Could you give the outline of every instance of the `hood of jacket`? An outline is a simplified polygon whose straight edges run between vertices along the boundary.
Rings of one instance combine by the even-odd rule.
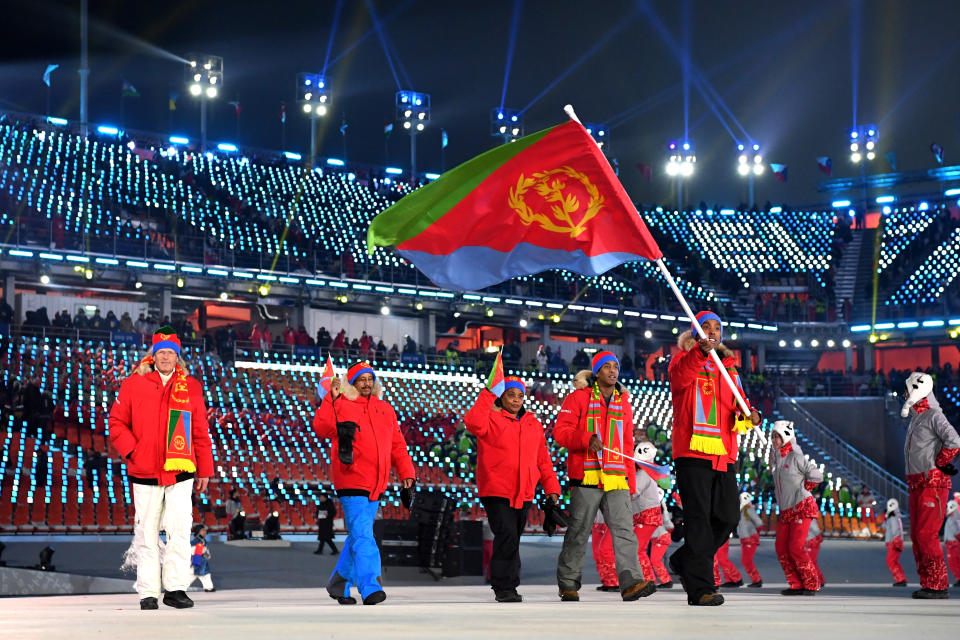
[[[360,395],[359,390],[353,385],[348,382],[345,377],[341,379],[341,392],[348,400],[353,401],[357,399]],[[378,378],[375,378],[375,381],[372,392],[370,396],[380,398],[382,395],[382,386]]]

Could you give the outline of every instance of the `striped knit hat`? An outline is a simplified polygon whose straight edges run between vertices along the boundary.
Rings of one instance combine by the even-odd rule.
[[[347,372],[347,382],[352,385],[359,376],[368,372],[376,380],[376,375],[372,368],[368,363],[362,361],[356,363],[349,368]]]
[[[170,325],[165,325],[158,328],[153,335],[150,353],[153,356],[159,349],[172,349],[179,356],[181,352],[181,343],[174,329]]]
[[[592,362],[592,371],[595,376],[604,364],[611,361],[616,362],[619,370],[620,363],[616,355],[608,351],[601,351],[594,355]]]
[[[518,377],[514,376],[508,376],[504,378],[504,393],[507,389],[514,388],[519,389],[526,396],[526,389],[525,385],[522,380]]]
[[[721,332],[721,340],[723,336],[723,323],[719,315],[711,311],[701,311],[696,316],[697,322],[702,326],[705,321],[712,320],[717,321],[720,326]],[[695,337],[697,335],[696,328],[691,322],[691,330]]]

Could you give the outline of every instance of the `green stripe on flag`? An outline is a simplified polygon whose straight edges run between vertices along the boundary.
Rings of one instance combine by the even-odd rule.
[[[367,239],[368,251],[371,255],[377,246],[396,246],[417,235],[435,223],[499,168],[518,154],[538,142],[556,127],[551,127],[488,151],[444,173],[441,177],[409,194],[374,218],[368,230]]]

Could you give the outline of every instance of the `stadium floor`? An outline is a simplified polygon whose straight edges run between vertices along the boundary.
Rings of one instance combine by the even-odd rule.
[[[187,611],[163,607],[158,611],[140,611],[134,598],[128,595],[67,596],[0,600],[0,635],[19,638],[96,637],[176,638],[181,637],[216,638],[266,637],[307,638],[579,638],[643,636],[662,638],[802,638],[955,637],[957,601],[912,601],[902,589],[895,595],[887,588],[864,584],[830,588],[819,596],[785,599],[772,589],[732,594],[723,607],[699,608],[689,607],[681,590],[663,591],[635,603],[620,603],[618,595],[585,590],[580,603],[560,603],[552,585],[535,585],[522,588],[526,600],[519,604],[496,604],[490,597],[490,591],[484,586],[404,586],[389,588],[387,601],[374,607],[336,605],[321,588],[234,590],[195,594],[196,607]]]
[[[881,541],[826,540],[819,556],[828,584],[816,597],[788,598],[778,595],[784,584],[770,538],[763,541],[757,555],[758,568],[766,579],[765,588],[727,591],[727,604],[718,608],[687,607],[682,589],[663,590],[636,603],[621,603],[617,594],[596,592],[598,582],[589,550],[586,555],[581,603],[560,603],[553,580],[560,540],[533,535],[522,543],[524,603],[512,605],[494,603],[490,589],[477,577],[451,578],[438,583],[413,568],[384,567],[384,581],[389,600],[375,607],[343,607],[331,601],[322,588],[336,558],[312,555],[313,543],[296,542],[288,549],[242,549],[211,543],[213,572],[217,593],[190,593],[198,605],[189,611],[177,611],[162,606],[158,612],[139,612],[137,594],[0,598],[0,636],[31,638],[110,636],[236,638],[242,637],[393,638],[566,638],[648,633],[656,638],[720,637],[752,638],[871,637],[955,637],[959,589],[951,589],[952,601],[912,601],[908,595],[918,586],[908,543],[902,559],[911,587],[894,589],[884,563],[885,550]],[[118,559],[129,540],[109,540],[98,542],[54,542],[58,569],[119,577]],[[48,542],[6,538],[5,558],[12,564],[24,563]],[[739,567],[739,548],[731,546],[731,557]]]

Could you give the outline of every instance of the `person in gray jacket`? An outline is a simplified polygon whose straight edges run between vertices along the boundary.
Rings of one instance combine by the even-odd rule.
[[[898,501],[891,497],[886,504],[886,512],[883,520],[884,532],[884,540],[887,550],[886,562],[894,580],[893,587],[907,587],[907,581],[899,559],[904,547],[903,534],[903,526]]]
[[[960,437],[944,415],[933,393],[933,381],[930,375],[916,371],[907,378],[905,394],[907,398],[901,412],[902,417],[911,416],[905,442],[906,477],[909,490],[909,507],[912,547],[922,588],[911,595],[917,599],[944,599],[949,598],[947,568],[938,533],[943,522],[953,476],[958,472],[952,462],[960,450]]]
[[[757,514],[753,504],[753,496],[748,492],[742,492],[739,499],[741,516],[737,528],[737,533],[740,540],[742,565],[752,582],[747,587],[754,588],[759,588],[763,586],[762,578],[759,573],[753,559],[759,544],[759,530],[764,524]]]
[[[647,551],[650,541],[655,530],[663,524],[659,493],[659,487],[653,476],[654,471],[649,471],[644,467],[636,464],[636,493],[631,496],[631,505],[633,512],[633,526],[638,545],[637,555],[639,565],[643,573],[644,579],[656,582],[656,577],[654,569]],[[650,442],[640,442],[634,452],[635,459],[652,465],[658,452],[657,448]]]
[[[783,595],[815,595],[821,585],[816,569],[805,548],[811,521],[821,515],[810,490],[823,481],[823,475],[819,468],[805,456],[796,441],[793,421],[779,420],[773,425],[772,445],[769,462],[774,480],[776,497],[780,512],[778,522],[775,548],[789,586],[780,593]]]

